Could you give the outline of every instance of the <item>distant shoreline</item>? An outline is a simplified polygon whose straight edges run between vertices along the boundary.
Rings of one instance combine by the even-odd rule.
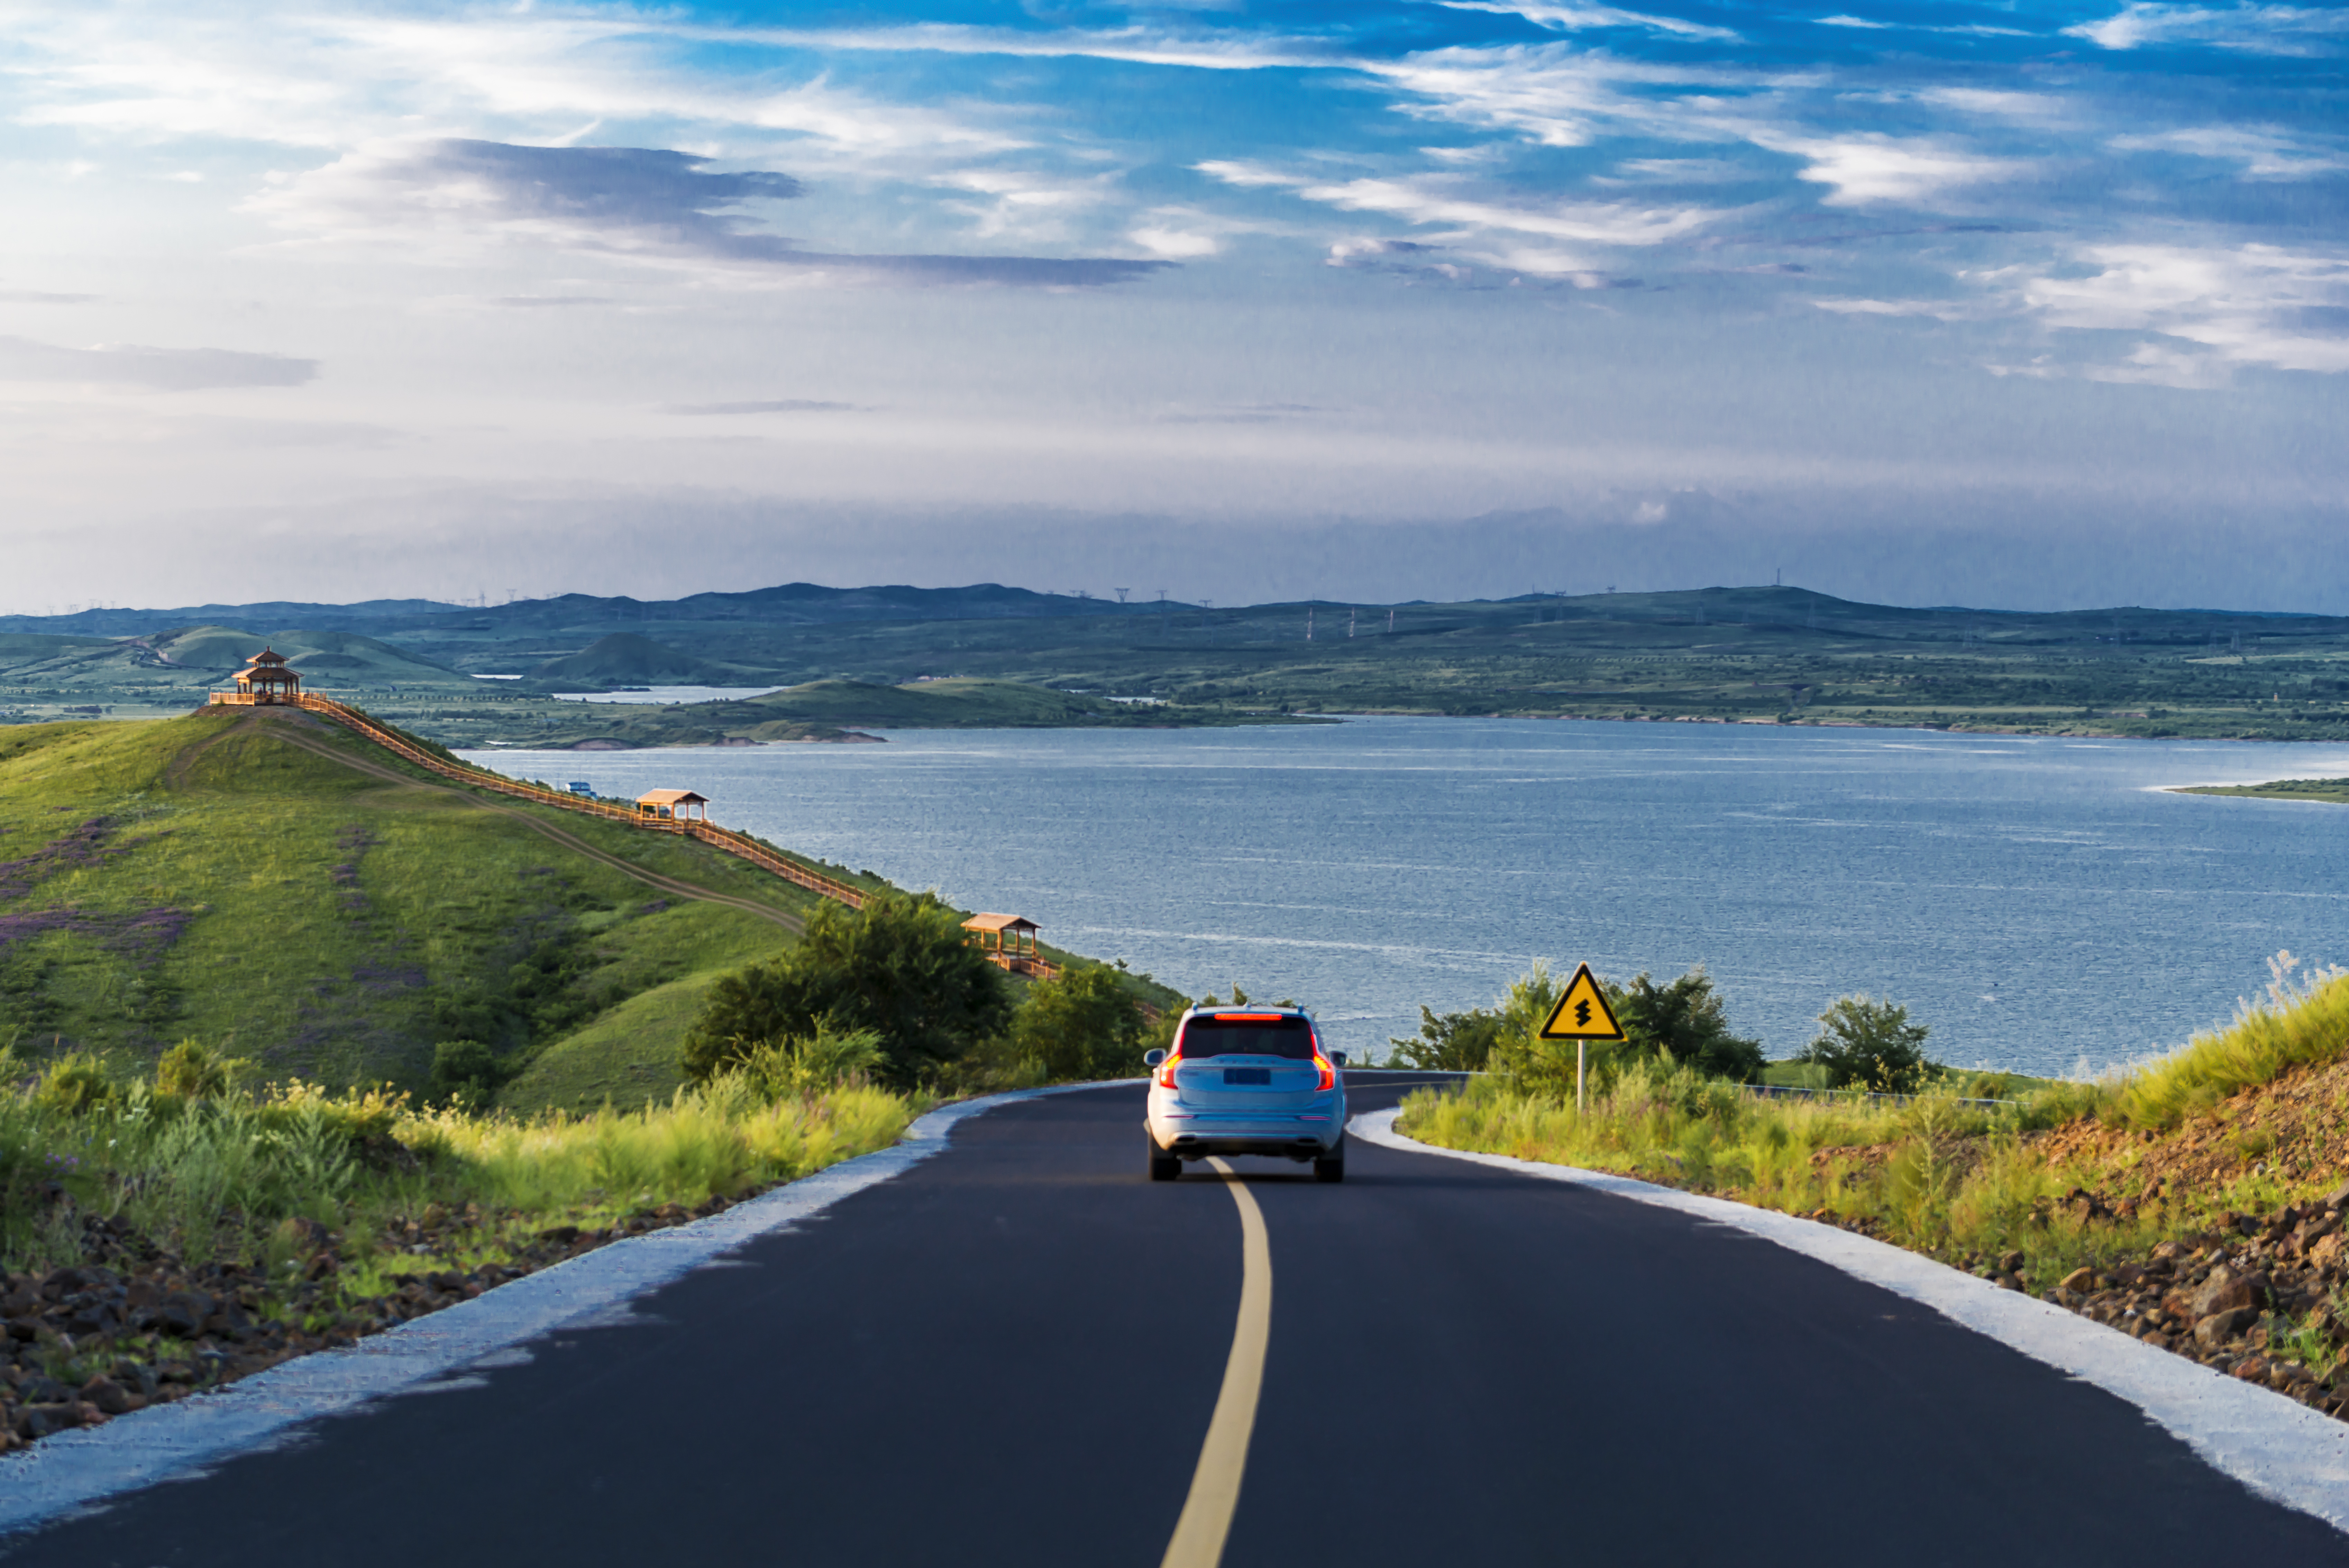
[[[2167,793],[2211,796],[2269,799],[2323,805],[2349,805],[2349,778],[2323,780],[2283,780],[2254,784],[2203,784],[2167,786]]]

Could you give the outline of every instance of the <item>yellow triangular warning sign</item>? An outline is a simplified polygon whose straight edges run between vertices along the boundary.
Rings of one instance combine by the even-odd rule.
[[[1620,1040],[1625,1037],[1587,962],[1580,965],[1550,1017],[1539,1032],[1542,1038],[1573,1040]]]

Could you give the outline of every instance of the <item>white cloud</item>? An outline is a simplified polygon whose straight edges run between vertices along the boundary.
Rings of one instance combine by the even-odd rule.
[[[2086,38],[2107,49],[2123,50],[2172,44],[2198,44],[2253,53],[2292,55],[2316,53],[2330,40],[2349,33],[2349,10],[2241,3],[2228,8],[2137,1],[2109,18],[2063,29],[2066,35]]]
[[[1835,188],[1824,200],[1829,205],[1902,204],[1929,206],[1947,192],[1971,186],[2022,177],[2036,168],[2033,161],[1989,157],[1969,152],[1942,139],[1922,138],[1901,140],[1876,133],[1829,140],[1814,140],[1763,130],[1753,136],[1762,146],[1806,158],[1809,162],[1797,177]]]
[[[1214,235],[1154,224],[1144,224],[1131,230],[1128,234],[1132,241],[1153,254],[1173,260],[1188,260],[1217,254],[1222,249],[1222,241]]]
[[[1894,23],[1868,19],[1847,15],[1838,15],[1811,19],[1818,25],[1868,30],[1899,30],[1972,36],[2032,36],[2028,30],[1978,24],[1947,25],[1931,25],[1911,21]]]
[[[735,144],[798,138],[802,166],[820,157],[862,167],[904,169],[1020,150],[1031,140],[1007,123],[1020,116],[968,105],[885,101],[832,84],[802,67],[799,80],[779,80],[774,68],[713,73],[694,54],[714,41],[757,47],[755,35],[686,26],[657,14],[564,15],[520,9],[403,17],[265,8],[221,21],[181,11],[124,13],[101,5],[12,21],[22,124],[61,126],[136,141],[211,139],[338,150],[431,126],[441,131],[556,142],[598,122],[693,125]]]
[[[1801,77],[1766,78],[1752,72],[1704,64],[1680,66],[1656,61],[1635,61],[1559,44],[1486,48],[1449,48],[1412,55],[1400,59],[1350,61],[1354,67],[1423,101],[1398,106],[1421,118],[1512,132],[1547,146],[1583,146],[1606,130],[1629,130],[1678,141],[1726,140],[1734,133],[1715,123],[1723,111],[1717,101],[1691,102],[1671,88],[1723,89],[1740,94],[1774,83],[1792,86]]]
[[[840,401],[797,399],[784,399],[692,404],[662,405],[659,411],[669,415],[725,417],[789,413],[863,412],[871,410],[860,405]]]
[[[178,349],[130,345],[101,345],[81,349],[13,337],[0,337],[0,381],[57,383],[129,388],[162,391],[189,391],[212,389],[299,386],[316,379],[319,367],[316,360],[213,348]]]
[[[1896,317],[1927,317],[1945,321],[1978,319],[1986,313],[1982,304],[1961,301],[1934,300],[1886,300],[1864,297],[1825,296],[1814,298],[1809,302],[1816,308],[1841,315],[1863,315]]]
[[[247,201],[246,208],[313,242],[470,252],[484,243],[522,243],[560,249],[647,254],[742,253],[754,231],[734,213],[746,201],[791,199],[802,193],[799,182],[782,173],[711,173],[701,157],[666,150],[524,146],[483,140],[436,140],[369,143],[322,167],[285,179]]]
[[[1965,87],[1935,87],[1918,91],[1914,96],[1918,101],[1951,109],[1974,117],[2029,126],[2052,127],[2075,119],[2079,110],[2075,103],[2061,95],[2048,92],[2001,90]]]
[[[1761,177],[1759,171],[1729,160],[1695,158],[1648,158],[1627,160],[1616,165],[1612,174],[1593,177],[1590,183],[1602,185],[1716,183],[1753,180]]]
[[[1599,246],[1651,246],[1684,237],[1726,215],[1723,210],[1701,207],[1557,202],[1537,205],[1493,200],[1454,175],[1324,180],[1303,175],[1284,174],[1255,165],[1209,162],[1196,166],[1201,171],[1237,186],[1288,188],[1303,199],[1350,212],[1376,212],[1415,225],[1443,225],[1456,243],[1477,234],[1519,234]],[[1592,271],[1591,261],[1573,253],[1513,247],[1491,264],[1557,275]]]
[[[373,144],[256,195],[246,206],[309,244],[397,249],[413,260],[468,260],[492,247],[524,247],[597,256],[732,279],[885,278],[912,283],[994,283],[1069,287],[1130,280],[1167,264],[1119,258],[927,254],[845,254],[812,251],[761,227],[741,210],[745,203],[795,199],[802,187],[785,173],[711,171],[703,157],[657,149],[525,146],[479,140],[440,140]]]
[[[1601,28],[1634,28],[1710,41],[1738,41],[1741,36],[1733,29],[1678,18],[1631,12],[1601,5],[1551,4],[1539,0],[1520,0],[1513,5],[1503,0],[1438,0],[1446,8],[1521,16],[1537,24],[1565,31]]]
[[[2349,161],[2337,151],[2319,149],[2279,126],[2204,126],[2156,133],[2122,135],[2110,139],[2106,145],[2117,151],[2165,151],[2241,164],[2244,175],[2254,180],[2294,180],[2349,168]]]
[[[2080,278],[2034,277],[2020,282],[2022,302],[2049,326],[2075,329],[2144,331],[2203,346],[2220,362],[2327,373],[2349,372],[2349,254],[2291,251],[2261,244],[2222,247],[2125,244],[2087,247],[2081,258],[2098,270]],[[2141,354],[2130,361],[2147,372],[2127,378],[2182,386],[2177,361]],[[2171,345],[2162,354],[2183,353]]]
[[[2081,372],[2085,379],[2111,383],[2153,385],[2180,389],[2204,390],[2220,389],[2230,383],[2232,367],[2223,356],[2182,348],[2170,344],[2149,342],[2138,345],[2123,363],[2089,366]]]

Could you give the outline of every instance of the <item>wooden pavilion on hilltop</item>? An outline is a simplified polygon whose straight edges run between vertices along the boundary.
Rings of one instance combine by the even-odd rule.
[[[233,675],[239,699],[250,704],[299,704],[302,676],[289,665],[287,659],[267,647],[253,657],[248,667]]]
[[[962,922],[963,929],[973,933],[968,944],[979,948],[991,961],[1010,972],[1049,978],[1057,972],[1057,967],[1041,958],[1038,944],[1039,927],[1035,923],[1017,915],[981,912]]]
[[[692,791],[669,789],[650,791],[637,797],[636,804],[640,815],[667,819],[706,821],[707,799]]]

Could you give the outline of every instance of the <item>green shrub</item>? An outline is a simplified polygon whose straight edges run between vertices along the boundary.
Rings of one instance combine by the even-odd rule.
[[[44,1109],[68,1115],[82,1114],[109,1106],[119,1098],[122,1090],[95,1056],[75,1052],[58,1059],[43,1071],[35,1092],[35,1102]]]
[[[226,1095],[232,1088],[236,1072],[249,1064],[220,1055],[191,1038],[168,1049],[158,1061],[154,1080],[157,1092],[190,1100],[213,1099]]]
[[[1503,1021],[1497,1012],[1478,1008],[1439,1016],[1423,1004],[1421,1028],[1416,1038],[1390,1038],[1386,1065],[1429,1071],[1479,1072],[1485,1070],[1502,1033]]]
[[[1133,997],[1112,968],[1094,964],[1071,964],[1054,977],[1036,983],[1013,1017],[1009,1033],[1016,1057],[1037,1064],[1047,1082],[1133,1076],[1142,1071],[1143,1021]]]
[[[1940,1070],[1925,1056],[1923,1046],[1930,1027],[1909,1022],[1906,1006],[1856,994],[1836,1000],[1819,1017],[1821,1031],[1798,1059],[1825,1065],[1834,1087],[1857,1086],[1882,1092],[1905,1093],[1919,1087],[1928,1073]]]
[[[429,1080],[429,1092],[436,1100],[450,1104],[486,1105],[516,1071],[484,1043],[469,1039],[440,1041],[435,1047]]]
[[[743,1062],[759,1044],[814,1036],[821,1027],[841,1033],[868,1030],[879,1037],[884,1055],[879,1076],[892,1086],[910,1086],[1005,1027],[1013,1012],[1005,974],[968,942],[956,912],[926,892],[917,896],[878,895],[858,912],[828,903],[812,914],[800,944],[775,961],[724,977],[713,987],[708,1007],[686,1039],[682,1064],[689,1082],[707,1082],[728,1064]]]
[[[767,1102],[790,1098],[809,1099],[830,1090],[865,1084],[884,1061],[879,1036],[872,1031],[834,1032],[822,1021],[814,1035],[805,1039],[757,1044],[719,1075],[720,1078],[738,1077]]]
[[[1766,1060],[1758,1041],[1738,1036],[1729,1028],[1723,1002],[1702,965],[1659,987],[1644,971],[1628,984],[1599,981],[1626,1037],[1620,1042],[1590,1042],[1582,1050],[1591,1085],[1603,1090],[1633,1064],[1667,1058],[1710,1077],[1744,1082],[1759,1077]],[[1574,1042],[1545,1041],[1538,1036],[1563,989],[1544,963],[1538,963],[1472,1027],[1482,1028],[1484,1017],[1492,1020],[1493,1039],[1487,1064],[1530,1089],[1571,1092],[1578,1053]]]
[[[1708,1076],[1748,1083],[1759,1078],[1766,1059],[1759,1041],[1736,1035],[1729,1026],[1724,1004],[1702,964],[1665,985],[1657,987],[1644,971],[1625,987],[1608,986],[1609,1001],[1627,1037],[1627,1050],[1638,1055],[1669,1055],[1673,1061],[1692,1066]]]

